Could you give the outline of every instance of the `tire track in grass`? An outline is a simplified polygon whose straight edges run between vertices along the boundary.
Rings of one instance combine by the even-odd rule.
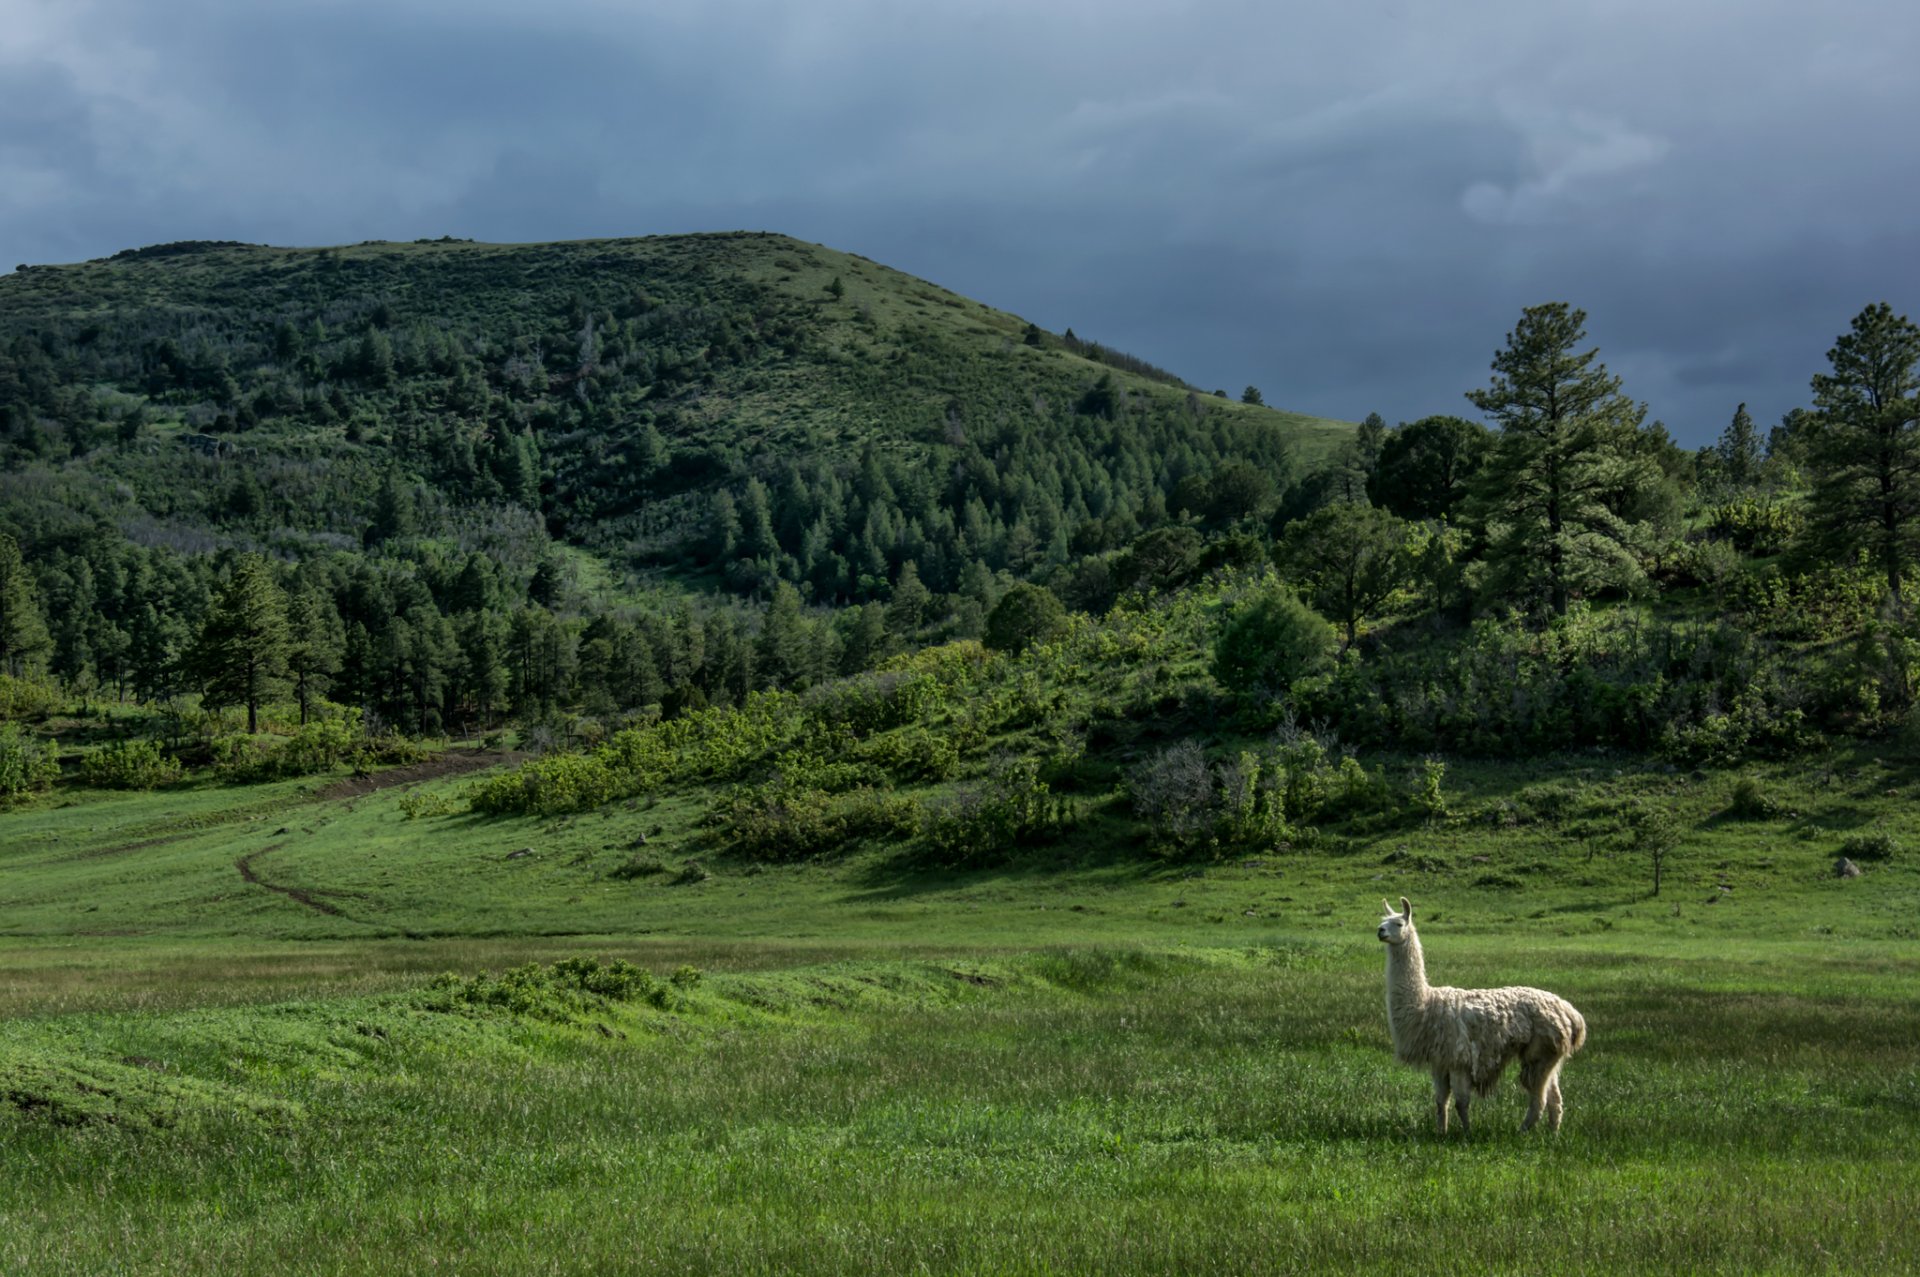
[[[356,917],[321,896],[355,894],[285,886],[263,879],[253,866],[257,858],[284,847],[286,842],[278,842],[243,855],[235,861],[235,866],[243,880],[247,883],[284,896],[303,906],[323,914],[362,926],[382,927],[386,925]],[[395,928],[387,928],[412,938],[414,933]]]

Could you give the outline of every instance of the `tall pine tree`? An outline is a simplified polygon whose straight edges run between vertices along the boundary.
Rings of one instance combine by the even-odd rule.
[[[258,731],[258,707],[282,688],[289,642],[285,600],[266,562],[257,555],[246,555],[238,561],[215,601],[199,637],[193,660],[202,680],[205,703],[214,707],[244,703],[247,709],[247,729],[250,734]]]
[[[0,671],[17,677],[27,673],[51,646],[51,640],[38,606],[33,582],[17,543],[12,536],[0,533]]]
[[[1485,587],[1495,596],[1543,602],[1554,616],[1564,616],[1575,592],[1625,582],[1638,573],[1630,548],[1633,528],[1609,503],[1611,497],[1633,484],[1634,461],[1619,448],[1619,440],[1637,429],[1645,411],[1620,392],[1620,382],[1597,361],[1597,350],[1575,351],[1584,338],[1585,313],[1560,302],[1527,308],[1493,361],[1491,386],[1466,394],[1503,432],[1476,484],[1475,510],[1486,528]]]
[[[1814,478],[1808,530],[1810,545],[1831,558],[1844,559],[1863,551],[1885,577],[1889,594],[1904,611],[1903,577],[1920,555],[1920,341],[1920,328],[1882,302],[1862,311],[1828,354],[1832,371],[1812,378],[1818,420],[1808,440],[1808,464]]]

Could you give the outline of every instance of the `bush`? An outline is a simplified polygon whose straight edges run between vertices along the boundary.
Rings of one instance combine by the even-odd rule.
[[[177,781],[184,770],[178,760],[165,754],[157,740],[140,739],[114,742],[100,747],[81,759],[81,772],[88,784],[100,788],[148,790]]]
[[[429,1005],[438,1010],[454,1010],[461,1007],[496,1008],[523,1015],[562,1021],[594,1008],[594,1003],[645,1000],[664,1008],[671,1000],[671,991],[658,983],[648,971],[618,958],[605,963],[593,958],[575,957],[561,960],[547,967],[534,962],[506,971],[497,977],[485,973],[466,980],[450,973],[438,977],[430,987],[434,993]]]
[[[0,806],[20,801],[35,792],[49,788],[60,776],[58,746],[51,742],[42,743],[23,731],[13,722],[0,723]]]
[[[875,736],[859,743],[853,751],[856,757],[902,779],[948,780],[958,770],[960,759],[960,741],[957,732],[933,732],[922,726],[911,726],[903,729]]]
[[[1298,680],[1331,664],[1338,640],[1333,627],[1289,591],[1272,587],[1237,609],[1218,636],[1213,653],[1213,675],[1226,689],[1248,697],[1271,697],[1281,695]]]
[[[1841,854],[1856,861],[1886,861],[1891,859],[1900,851],[1900,845],[1892,836],[1884,831],[1877,830],[1850,836],[1843,842]]]
[[[1325,745],[1304,732],[1262,750],[1243,750],[1230,760],[1210,765],[1196,741],[1178,742],[1130,771],[1127,779],[1134,812],[1148,823],[1165,849],[1189,854],[1203,850],[1219,856],[1236,850],[1265,849],[1311,836],[1310,822],[1324,816],[1348,816],[1392,810],[1395,802],[1389,786],[1377,770],[1371,772],[1350,755],[1331,762]]]
[[[1041,778],[1039,761],[1024,757],[1004,757],[995,761],[984,784],[945,802],[930,806],[924,815],[925,847],[931,861],[949,867],[978,867],[1002,863],[1015,848],[1042,844],[1056,838],[1074,825],[1077,816],[1069,800],[1053,794],[1047,782]]]
[[[850,843],[863,838],[912,837],[920,827],[920,809],[912,800],[864,787],[845,793],[837,793],[781,779],[738,794],[717,813],[738,852],[764,860],[797,860],[844,850]]]
[[[1730,818],[1744,820],[1756,820],[1773,819],[1782,814],[1781,805],[1768,794],[1758,780],[1751,776],[1742,776],[1735,783],[1726,813]]]
[[[44,719],[59,706],[61,699],[56,688],[50,684],[34,680],[18,678],[0,672],[0,720]]]
[[[1430,824],[1442,822],[1448,817],[1449,811],[1443,790],[1443,782],[1446,768],[1442,760],[1427,757],[1416,766],[1409,805],[1414,815]]]

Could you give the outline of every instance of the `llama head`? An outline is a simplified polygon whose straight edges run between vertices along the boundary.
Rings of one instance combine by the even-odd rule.
[[[1377,936],[1382,942],[1396,946],[1402,945],[1414,935],[1413,917],[1410,902],[1402,896],[1400,911],[1396,912],[1391,905],[1383,899],[1385,915],[1378,928]]]

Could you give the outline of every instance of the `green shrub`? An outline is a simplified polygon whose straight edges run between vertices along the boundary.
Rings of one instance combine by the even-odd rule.
[[[762,860],[794,860],[843,851],[853,842],[865,838],[910,837],[919,830],[919,808],[911,800],[865,787],[839,794],[782,779],[737,793],[716,813],[737,852]]]
[[[0,720],[44,719],[60,705],[62,699],[57,688],[48,683],[33,679],[20,678],[0,673]]]
[[[950,867],[978,867],[1001,863],[1017,848],[1043,844],[1060,836],[1076,822],[1077,815],[1070,801],[1052,793],[1035,758],[1007,757],[995,761],[984,783],[943,802],[929,805],[924,817],[925,851],[933,862]]]
[[[18,802],[35,792],[49,788],[60,776],[58,746],[52,742],[41,743],[12,722],[0,722],[0,805]]]
[[[1885,831],[1875,830],[1850,836],[1842,843],[1841,854],[1856,861],[1886,861],[1891,859],[1901,850],[1898,841]]]
[[[1443,761],[1428,757],[1416,765],[1409,804],[1414,815],[1430,824],[1443,822],[1450,815],[1443,788],[1446,767]]]
[[[934,731],[922,726],[915,725],[868,738],[854,747],[854,756],[881,769],[898,778],[944,780],[955,774],[960,764],[960,734],[952,731]]]
[[[626,1002],[644,1000],[663,1007],[669,1001],[668,992],[648,971],[618,958],[605,963],[595,958],[578,957],[561,960],[547,967],[535,962],[505,971],[496,977],[486,972],[466,980],[448,972],[432,982],[429,1005],[438,1010],[454,1010],[464,1007],[501,1009],[516,1014],[561,1021],[593,1009],[597,1002]]]
[[[1287,589],[1272,586],[1240,606],[1226,623],[1214,645],[1212,670],[1217,681],[1231,692],[1250,697],[1272,697],[1282,694],[1299,680],[1330,665],[1339,640],[1332,626]]]
[[[133,739],[108,743],[83,756],[80,771],[88,784],[100,788],[147,790],[178,781],[183,769],[178,760],[164,753],[159,742],[151,739]]]
[[[450,815],[460,810],[459,804],[443,791],[411,788],[401,795],[398,804],[405,818],[409,820]]]
[[[1782,814],[1781,805],[1767,793],[1760,781],[1751,776],[1742,776],[1735,783],[1726,812],[1730,818],[1744,820],[1762,820],[1775,818]]]

